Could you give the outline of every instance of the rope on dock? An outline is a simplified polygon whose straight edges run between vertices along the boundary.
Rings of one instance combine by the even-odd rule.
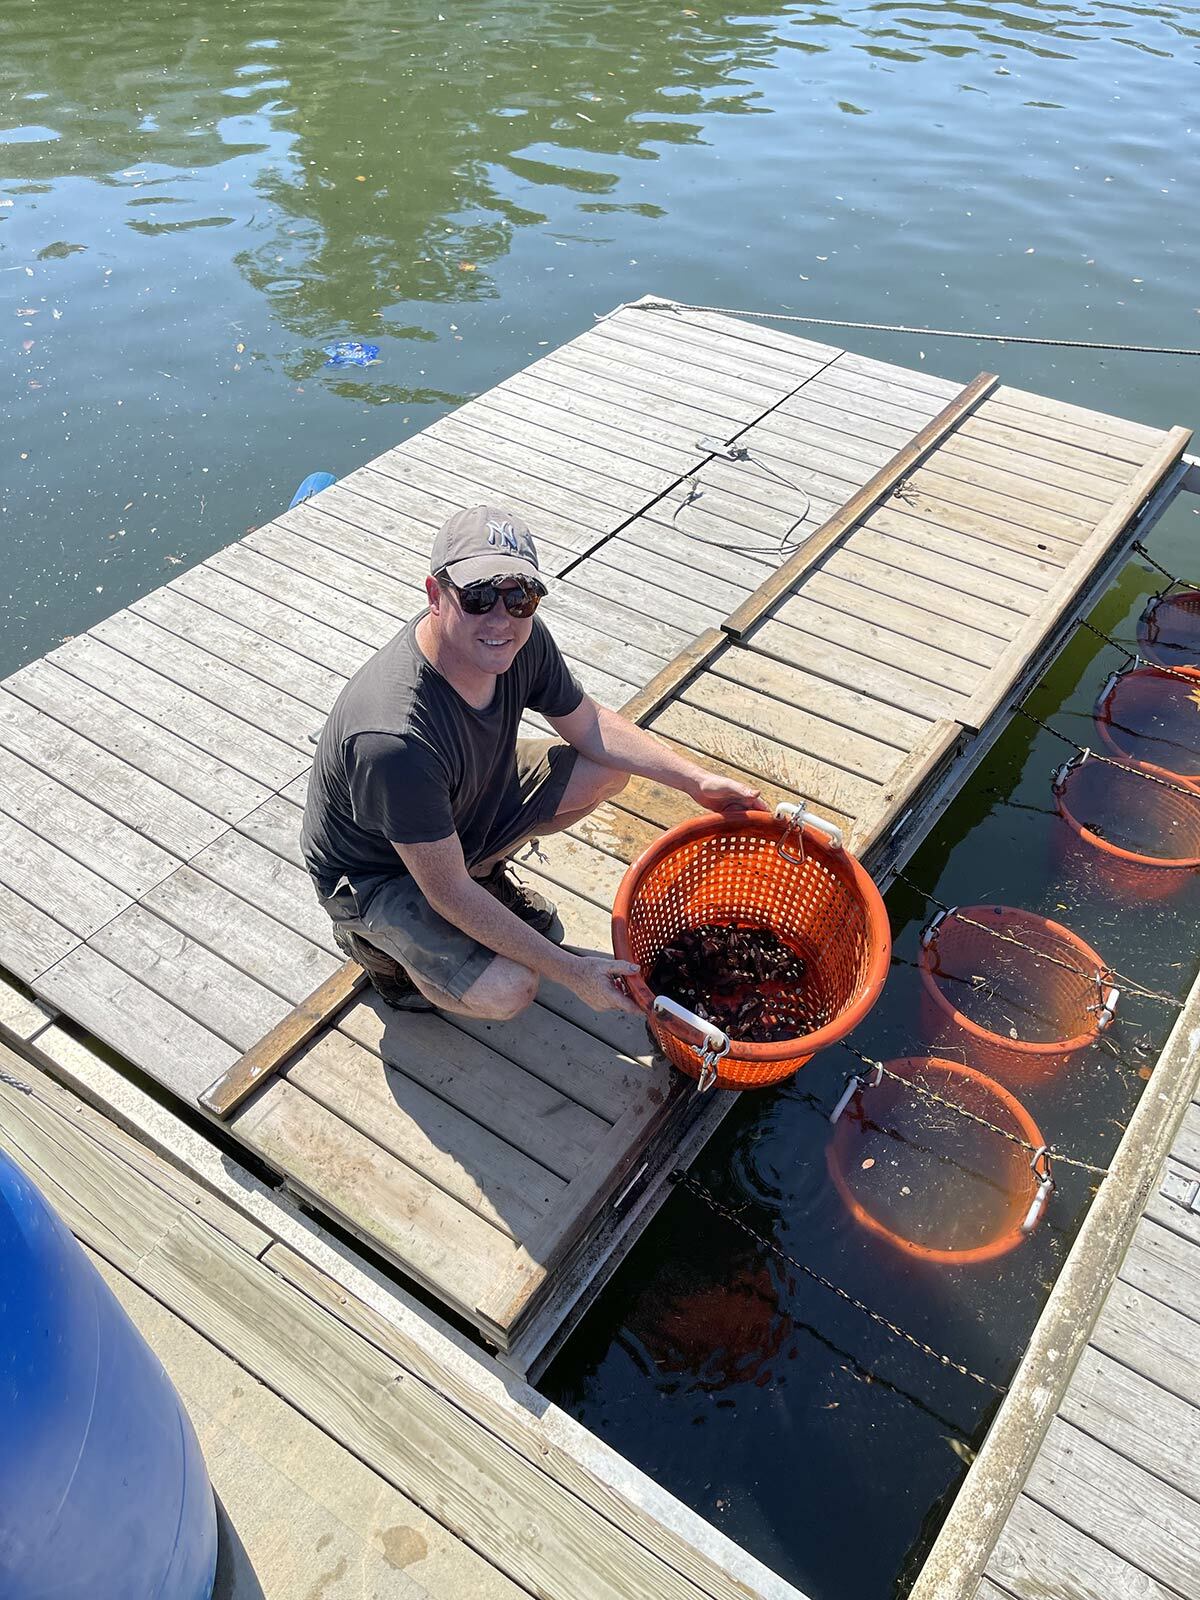
[[[1121,353],[1146,353],[1195,357],[1200,356],[1200,348],[1179,347],[1051,338],[1027,335],[895,325],[808,316],[770,311],[760,311],[655,299],[626,302],[628,309],[643,310],[693,311],[750,319],[770,320],[833,328],[1014,344],[1023,344],[1068,349],[1082,349]]]
[[[1000,1395],[1007,1393],[1005,1388],[961,1363],[949,1357],[905,1330],[893,1321],[856,1298],[847,1291],[791,1255],[776,1243],[750,1226],[731,1208],[723,1204],[703,1185],[688,1172],[679,1169],[671,1174],[671,1180],[701,1200],[714,1212],[746,1234],[759,1245],[864,1314],[892,1335],[944,1367],[951,1369]]]

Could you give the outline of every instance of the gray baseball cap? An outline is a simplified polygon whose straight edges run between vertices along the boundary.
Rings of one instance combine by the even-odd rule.
[[[533,580],[546,587],[540,573],[536,549],[529,527],[513,514],[495,506],[481,505],[455,513],[445,522],[435,537],[430,558],[430,571],[435,574],[445,571],[454,585],[462,586],[499,577],[518,576]]]

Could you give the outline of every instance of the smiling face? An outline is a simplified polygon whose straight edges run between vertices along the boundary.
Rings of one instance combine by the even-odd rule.
[[[431,575],[426,581],[432,627],[435,632],[439,652],[452,671],[497,676],[507,671],[532,633],[533,617],[512,617],[499,599],[490,612],[472,616],[463,611],[458,594],[451,585],[442,585]],[[501,588],[520,589],[516,579],[501,583]]]

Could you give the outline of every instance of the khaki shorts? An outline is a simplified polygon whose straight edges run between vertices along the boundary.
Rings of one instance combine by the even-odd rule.
[[[442,917],[429,904],[410,875],[404,871],[359,878],[353,887],[344,876],[331,896],[317,896],[334,923],[365,938],[396,960],[411,975],[460,1000],[497,955]],[[575,749],[558,741],[521,739],[517,745],[517,766],[520,785],[520,807],[502,822],[503,832],[495,842],[489,838],[485,859],[513,851],[558,812],[576,760]]]

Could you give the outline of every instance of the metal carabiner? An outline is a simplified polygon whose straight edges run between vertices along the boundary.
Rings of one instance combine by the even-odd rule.
[[[782,802],[776,806],[774,813],[775,820],[785,823],[784,832],[776,843],[776,848],[781,858],[793,865],[802,865],[804,861],[803,827],[807,826],[827,836],[831,850],[845,851],[844,835],[841,829],[820,815],[808,809],[807,801],[802,799],[798,804]],[[799,855],[793,854],[787,849],[787,842],[794,832],[799,840]]]

